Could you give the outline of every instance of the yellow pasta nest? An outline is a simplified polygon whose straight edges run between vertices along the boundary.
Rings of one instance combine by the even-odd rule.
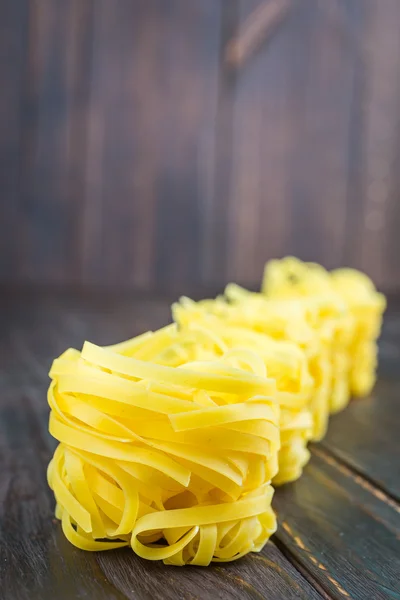
[[[205,315],[213,315],[222,320],[228,326],[239,326],[244,330],[248,330],[264,334],[277,341],[291,342],[299,347],[305,355],[312,383],[308,396],[308,407],[312,417],[311,439],[318,440],[324,436],[327,428],[330,408],[329,404],[332,376],[332,367],[326,340],[326,332],[318,330],[315,326],[318,316],[318,305],[310,301],[300,302],[296,299],[272,300],[262,294],[250,292],[235,284],[229,284],[225,290],[225,295],[212,300],[203,300],[189,307],[187,301],[183,302],[182,309],[189,310],[187,320],[203,319]]]
[[[260,551],[277,526],[271,503],[273,491],[269,481],[276,475],[279,444],[279,408],[275,380],[266,376],[265,364],[254,351],[220,348],[218,354],[205,342],[203,356],[191,361],[190,340],[173,325],[154,333],[148,333],[118,345],[102,349],[86,341],[81,352],[70,349],[54,361],[50,374],[52,381],[47,395],[51,409],[49,430],[60,443],[48,468],[48,479],[57,501],[56,516],[61,519],[64,533],[73,544],[85,550],[103,550],[130,545],[140,557],[176,565],[207,565],[212,561],[231,561],[251,551]]]
[[[303,302],[312,301],[325,306],[325,312],[321,314],[322,318],[317,327],[331,326],[330,357],[333,374],[331,397],[331,411],[335,412],[346,405],[351,394],[361,396],[368,394],[374,385],[376,376],[377,352],[376,340],[380,333],[382,317],[386,304],[384,296],[377,292],[371,280],[365,275],[353,269],[340,269],[329,272],[319,265],[312,263],[305,263],[293,257],[288,257],[281,260],[270,261],[265,268],[262,290],[271,300],[293,298]]]
[[[309,409],[310,395],[313,388],[313,380],[309,372],[307,359],[304,352],[294,343],[281,340],[275,340],[271,337],[240,324],[233,325],[227,324],[225,319],[201,309],[201,305],[187,298],[181,298],[180,302],[173,306],[173,314],[185,337],[188,355],[194,360],[200,358],[204,352],[221,355],[233,348],[246,352],[250,349],[256,352],[264,363],[267,375],[274,378],[277,384],[277,395],[281,409],[280,416],[281,446],[278,457],[279,470],[272,483],[278,485],[297,479],[301,475],[304,465],[308,462],[310,455],[306,445],[312,434],[313,419]],[[204,306],[213,307],[207,301]]]

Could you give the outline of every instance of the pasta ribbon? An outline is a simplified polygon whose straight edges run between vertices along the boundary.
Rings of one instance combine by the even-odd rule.
[[[50,373],[52,381],[47,395],[51,410],[49,430],[60,443],[48,468],[48,480],[57,500],[56,514],[69,541],[79,548],[91,551],[112,549],[130,544],[136,553],[145,558],[176,565],[207,565],[212,561],[231,561],[251,551],[259,551],[276,528],[276,519],[271,507],[273,490],[270,483],[278,469],[277,457],[280,444],[279,418],[280,412],[275,379],[266,375],[265,365],[254,351],[227,350],[222,345],[218,353],[210,350],[203,341],[212,339],[206,332],[197,332],[194,340],[174,325],[104,349],[86,341],[81,352],[70,349],[54,361]],[[201,346],[205,352],[192,353],[193,343]]]
[[[245,323],[231,325],[227,314],[223,318],[209,312],[199,310],[200,305],[184,297],[172,307],[174,317],[180,328],[188,355],[192,358],[199,358],[206,353],[220,355],[229,349],[231,356],[236,356],[236,361],[245,360],[246,353],[256,350],[261,362],[259,369],[276,380],[280,410],[281,445],[278,456],[279,471],[272,481],[276,485],[298,479],[310,456],[307,444],[312,435],[313,421],[309,405],[313,384],[313,379],[309,371],[307,359],[304,351],[293,342],[275,339],[258,331],[250,329]]]
[[[240,330],[233,343],[249,347],[256,347],[259,354],[261,345],[254,346],[256,336],[272,349],[266,363],[267,371],[277,377],[277,383],[282,399],[290,390],[290,384],[281,377],[284,371],[275,358],[271,361],[271,356],[281,348],[281,353],[289,348],[295,349],[302,362],[302,395],[304,399],[304,408],[310,412],[312,417],[311,429],[303,434],[304,446],[310,438],[317,441],[325,435],[329,416],[329,405],[332,374],[327,345],[322,334],[314,325],[317,318],[317,307],[308,302],[303,304],[296,299],[272,300],[262,294],[249,292],[235,284],[229,284],[225,291],[225,297],[220,297],[213,301],[207,300],[196,303],[187,298],[183,298],[172,308],[175,318],[181,327],[189,327],[194,323],[208,323],[209,329],[216,330],[216,321],[223,327]],[[297,467],[297,477],[301,472],[301,467]],[[305,457],[308,453],[303,453],[303,466]],[[294,456],[291,452],[285,456]]]
[[[329,356],[332,367],[332,380],[330,406],[331,412],[335,412],[345,407],[351,395],[360,396],[368,395],[376,380],[377,352],[376,341],[380,333],[382,318],[386,305],[385,297],[377,292],[371,280],[364,274],[354,269],[344,268],[328,272],[322,266],[312,263],[305,263],[293,257],[288,257],[281,260],[270,261],[265,267],[262,290],[270,299],[296,298],[300,303],[308,302],[320,307],[320,320],[316,324],[318,330],[326,329],[330,338]]]
[[[48,467],[48,481],[56,499],[56,515],[69,542],[87,551],[106,550],[130,545],[139,556],[173,565],[199,565],[236,560],[249,552],[259,552],[276,529],[276,519],[271,506],[273,487],[297,479],[310,457],[308,442],[324,437],[330,414],[345,408],[352,395],[365,396],[374,385],[377,360],[377,343],[386,302],[367,276],[349,268],[328,272],[322,266],[289,257],[266,264],[261,293],[250,292],[235,284],[229,284],[221,297],[194,302],[185,296],[172,306],[173,323],[155,332],[146,332],[129,340],[103,348],[86,341],[81,351],[69,348],[51,364],[48,400],[50,408],[49,431],[60,442]]]

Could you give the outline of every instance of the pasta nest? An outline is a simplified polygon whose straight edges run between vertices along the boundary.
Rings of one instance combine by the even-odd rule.
[[[319,329],[316,324],[318,320],[318,305],[310,300],[300,302],[298,299],[271,299],[263,294],[250,292],[235,284],[230,284],[226,287],[224,295],[212,300],[204,300],[194,303],[187,299],[181,299],[181,307],[178,318],[179,323],[185,324],[215,317],[229,327],[239,327],[244,331],[254,332],[279,342],[288,342],[300,349],[305,357],[309,374],[311,378],[307,386],[307,403],[312,419],[310,438],[314,440],[320,440],[326,433],[330,411],[330,399],[332,375],[332,367],[329,354],[329,338],[327,328]]]
[[[181,298],[179,303],[173,305],[172,310],[175,319],[181,329],[181,336],[186,341],[179,347],[185,346],[186,354],[182,358],[198,359],[203,357],[204,352],[222,355],[232,348],[255,351],[264,364],[266,374],[276,380],[280,412],[281,447],[278,456],[278,472],[273,479],[273,484],[278,485],[298,479],[310,457],[307,444],[312,435],[313,421],[311,412],[309,408],[310,398],[313,388],[313,379],[309,371],[307,358],[303,350],[293,342],[276,340],[269,336],[241,325],[229,325],[224,319],[202,310],[199,304],[187,298]]]
[[[288,257],[281,260],[273,260],[266,264],[262,287],[263,292],[271,299],[280,300],[291,298],[303,302],[312,302],[322,307],[319,329],[330,330],[330,349],[329,353],[332,370],[332,380],[330,403],[331,412],[336,412],[346,406],[351,395],[364,396],[370,392],[376,380],[377,350],[376,341],[380,333],[383,313],[386,307],[385,297],[377,291],[373,283],[365,274],[351,268],[342,268],[329,272],[316,263],[305,263],[293,257]]]
[[[130,545],[140,557],[176,565],[207,565],[212,561],[220,562],[234,560],[251,551],[260,551],[276,528],[276,519],[271,506],[273,491],[270,481],[278,472],[279,430],[280,409],[275,379],[267,377],[265,362],[251,349],[223,349],[219,354],[204,345],[203,359],[189,360],[188,341],[174,324],[154,333],[150,332],[112,347],[102,347],[86,342],[81,352],[70,349],[53,362],[48,398],[51,409],[49,430],[60,443],[48,468],[48,480],[56,498],[56,516],[61,519],[63,531],[71,543],[84,550],[104,550]]]

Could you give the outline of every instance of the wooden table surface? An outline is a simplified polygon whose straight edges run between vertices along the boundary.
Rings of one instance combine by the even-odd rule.
[[[312,446],[312,459],[300,481],[277,490],[273,503],[279,519],[279,531],[260,554],[252,554],[235,563],[204,568],[176,568],[142,560],[126,549],[100,553],[85,553],[75,548],[66,541],[53,515],[54,500],[46,482],[46,468],[56,443],[48,434],[47,375],[51,360],[69,346],[80,347],[86,338],[100,345],[115,342],[149,329],[154,329],[169,321],[169,299],[104,295],[100,294],[83,295],[22,292],[1,294],[0,387],[0,599],[9,600],[86,599],[90,600],[155,599],[262,599],[343,599],[372,600],[400,598],[400,313],[389,309],[381,344],[380,379],[371,397],[353,401],[344,412],[332,418],[328,435],[322,443]]]

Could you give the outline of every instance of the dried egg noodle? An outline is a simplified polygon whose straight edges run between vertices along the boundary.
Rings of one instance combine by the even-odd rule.
[[[186,359],[190,356],[193,360],[202,356],[205,352],[224,353],[231,348],[255,350],[264,363],[268,375],[277,381],[277,394],[281,410],[280,415],[281,445],[278,456],[278,472],[273,481],[274,486],[298,479],[310,456],[307,445],[312,433],[312,415],[309,409],[310,394],[313,388],[313,380],[309,372],[306,356],[302,349],[292,342],[276,340],[266,335],[242,326],[227,325],[224,320],[214,315],[201,311],[196,303],[187,298],[183,298],[173,306],[173,316],[186,335],[185,347],[187,352]]]
[[[52,363],[48,401],[51,409],[49,431],[60,442],[48,467],[48,480],[56,499],[56,514],[69,541],[85,551],[107,550],[129,545],[140,557],[175,565],[201,565],[238,559],[249,552],[259,552],[277,527],[271,504],[274,486],[298,479],[309,458],[308,441],[324,437],[330,414],[346,407],[351,395],[366,395],[374,385],[377,356],[377,342],[386,301],[364,274],[347,268],[329,272],[322,267],[289,257],[266,264],[261,293],[253,293],[230,283],[221,297],[195,302],[185,297],[171,307],[175,323],[112,346],[100,347],[86,341],[81,352],[70,348]]]
[[[314,263],[305,263],[293,257],[288,257],[281,260],[273,260],[266,264],[262,288],[264,293],[271,299],[296,298],[301,302],[313,301],[324,305],[325,314],[321,320],[323,326],[331,326],[334,330],[331,336],[331,348],[330,353],[333,370],[333,380],[330,404],[332,413],[342,409],[347,403],[351,394],[362,397],[370,392],[375,382],[377,359],[377,348],[376,341],[381,329],[382,317],[386,304],[384,296],[377,292],[371,280],[364,274],[353,269],[345,268],[328,272],[321,266]]]
[[[69,541],[84,550],[106,550],[130,544],[140,557],[176,565],[206,565],[213,561],[231,561],[251,551],[260,551],[277,526],[271,503],[273,491],[270,481],[277,471],[277,455],[280,443],[279,412],[275,380],[266,377],[265,365],[253,351],[231,350],[212,360],[179,361],[179,366],[168,366],[179,349],[179,335],[175,325],[112,347],[102,348],[86,342],[81,352],[70,349],[54,361],[50,374],[52,381],[47,395],[51,410],[49,430],[60,443],[48,468],[48,479],[57,501],[56,514]]]
[[[181,299],[179,308],[175,308],[175,313],[181,325],[206,319],[212,316],[216,317],[228,326],[239,327],[243,330],[261,333],[277,341],[290,342],[302,350],[306,358],[309,372],[311,376],[311,387],[308,391],[308,408],[312,417],[311,439],[319,441],[325,434],[328,425],[332,369],[328,354],[329,349],[323,335],[315,326],[318,315],[318,307],[313,301],[300,302],[296,299],[271,300],[261,294],[250,292],[234,284],[229,284],[225,291],[225,295],[214,300],[205,300],[195,303],[186,298]],[[294,457],[292,453],[287,457]]]

